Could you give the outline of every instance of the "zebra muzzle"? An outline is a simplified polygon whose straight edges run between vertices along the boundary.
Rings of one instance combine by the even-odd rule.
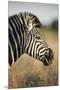
[[[51,49],[50,47],[49,50],[49,54],[46,54],[44,58],[44,65],[47,65],[47,67],[50,63],[51,65],[54,58],[54,55],[52,50]]]

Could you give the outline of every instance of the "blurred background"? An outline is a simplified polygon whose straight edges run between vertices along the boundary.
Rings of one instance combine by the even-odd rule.
[[[33,58],[27,57],[29,56],[25,56],[23,55],[24,56],[20,59],[22,59],[22,63],[25,59],[25,62],[23,65],[24,68],[23,68],[24,73],[26,71],[28,73],[27,75],[23,74],[25,75],[24,78],[23,83],[26,78],[27,80],[28,75],[30,79],[32,79],[35,84],[36,85],[31,84],[31,82],[27,81],[28,83],[26,87],[35,86],[39,86],[50,85],[58,85],[58,13],[59,9],[58,8],[58,4],[49,4],[37,3],[23,2],[9,1],[8,4],[8,16],[10,16],[16,14],[20,12],[26,12],[24,11],[28,12],[27,11],[36,15],[39,19],[41,23],[41,26],[40,31],[42,34],[45,40],[53,50],[54,54],[54,60],[51,66],[47,67],[47,68],[41,64],[37,64],[41,62],[37,61],[37,62],[33,60],[32,63],[36,65],[37,66],[35,66],[31,64],[31,59]],[[17,65],[16,63],[15,68],[17,67],[17,70],[12,69],[15,71],[18,71],[20,76],[18,81],[16,78],[17,82],[21,83],[20,82],[19,79],[20,81],[22,76],[21,73],[22,71],[18,69],[21,65],[22,66],[21,64]],[[41,81],[39,85],[39,79],[37,79],[39,75],[39,78],[43,81],[44,81],[41,85]],[[31,78],[34,77],[34,75],[36,75],[37,73],[37,76],[33,79]],[[11,76],[12,74],[12,73],[11,71],[11,75],[9,75],[9,77],[13,77]],[[8,80],[10,81],[10,86],[11,84],[11,80],[13,79]],[[20,86],[21,85],[17,85],[17,87],[20,87]],[[24,64],[27,64],[25,67],[24,66]],[[21,86],[21,87],[25,87],[24,85]],[[36,69],[31,69],[32,67]],[[31,68],[29,69],[27,71],[27,68]],[[33,72],[31,76],[31,71]],[[38,85],[35,83],[36,81],[38,84]],[[14,85],[16,88],[16,83]],[[15,73],[14,75],[17,73],[13,72]],[[42,77],[42,78],[40,77],[41,75]],[[30,61],[27,60],[29,60],[30,58]],[[37,72],[38,69],[38,74]],[[47,78],[48,76],[48,80]],[[41,73],[42,72],[44,73]],[[48,75],[45,75],[46,74]],[[35,79],[37,80],[34,80]]]
[[[16,2],[12,1],[9,1],[8,4],[8,15],[10,16],[14,14],[16,14],[20,12],[24,12],[27,11],[32,13],[36,15],[40,20],[42,24],[46,25],[51,24],[52,21],[57,20],[58,20],[58,5],[56,4],[48,4],[36,3],[22,2],[18,2],[14,1]]]

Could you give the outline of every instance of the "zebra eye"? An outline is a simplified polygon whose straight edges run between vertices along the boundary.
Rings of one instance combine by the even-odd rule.
[[[36,39],[41,39],[40,36],[36,36]]]

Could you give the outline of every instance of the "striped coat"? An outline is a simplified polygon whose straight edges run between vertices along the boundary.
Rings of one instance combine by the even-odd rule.
[[[9,32],[8,30],[9,35],[8,46],[9,58],[8,56],[10,66],[24,53],[26,53],[35,58],[40,60],[41,61],[46,65],[48,65],[52,62],[53,58],[53,52],[51,48],[50,49],[47,43],[46,43],[39,33],[39,31],[37,29],[41,27],[41,24],[38,18],[34,15],[30,13],[28,13],[24,12],[26,13],[21,13],[16,15],[10,16],[8,20],[8,28]]]

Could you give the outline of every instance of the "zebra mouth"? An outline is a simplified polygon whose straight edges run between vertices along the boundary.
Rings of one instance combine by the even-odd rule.
[[[43,65],[50,66],[48,65],[52,64],[53,58],[53,56],[49,56],[45,55],[43,63],[45,64]]]
[[[45,64],[43,65],[50,66],[48,65],[52,64],[52,60],[48,60],[46,57],[43,62]]]
[[[53,58],[51,58],[48,56],[44,56],[41,60],[45,66],[50,66],[48,65],[52,64]]]

